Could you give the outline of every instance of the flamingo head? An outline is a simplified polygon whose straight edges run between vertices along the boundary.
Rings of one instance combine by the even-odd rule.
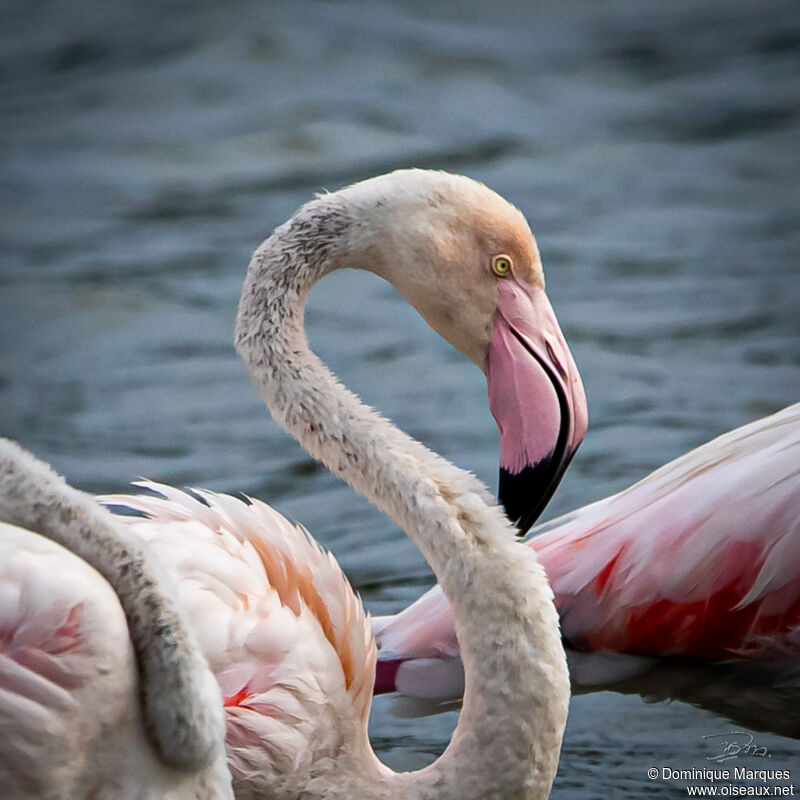
[[[524,534],[543,511],[586,432],[588,415],[582,381],[547,297],[539,250],[524,215],[516,208],[484,185],[463,176],[423,170],[403,170],[361,182],[319,199],[336,198],[351,220],[344,265],[369,270],[388,280],[444,338],[483,369],[487,379],[490,408],[501,434],[499,500]]]

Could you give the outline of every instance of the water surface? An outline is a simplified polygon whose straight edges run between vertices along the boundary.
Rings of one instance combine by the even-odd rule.
[[[538,238],[554,305],[583,375],[591,411],[591,431],[545,517],[556,515],[625,487],[657,466],[718,434],[797,400],[800,393],[800,291],[798,287],[800,147],[800,14],[791,2],[643,4],[625,0],[562,3],[141,2],[4,3],[0,41],[0,431],[20,440],[86,490],[118,491],[134,477],[255,494],[306,525],[336,555],[373,613],[397,611],[431,584],[431,575],[415,547],[376,510],[316,465],[268,419],[231,347],[233,316],[249,252],[313,192],[401,166],[443,167],[482,179],[524,209]],[[429,330],[391,288],[370,276],[345,271],[327,279],[313,291],[307,321],[311,343],[346,383],[410,433],[494,486],[498,445],[481,374]],[[574,697],[555,798],[684,796],[679,783],[647,780],[647,767],[702,765],[707,748],[702,736],[730,729],[726,718],[683,702],[649,704],[637,695],[602,693]],[[372,735],[384,758],[402,768],[423,764],[446,747],[457,712],[420,720],[393,716],[391,699],[380,699],[373,714]],[[797,741],[764,734],[772,768],[800,768]]]

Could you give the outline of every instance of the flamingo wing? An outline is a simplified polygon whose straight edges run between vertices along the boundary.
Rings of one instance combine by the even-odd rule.
[[[528,543],[537,551],[554,589],[564,637],[573,648],[584,651],[606,650],[649,656],[681,656],[709,660],[752,658],[796,661],[800,655],[800,403],[778,413],[732,431],[667,464],[627,490],[537,527]],[[379,651],[376,690],[397,690],[420,697],[451,696],[459,690],[458,649],[450,607],[437,585],[398,615],[374,619]]]
[[[564,637],[577,650],[609,650],[647,655],[677,655],[708,660],[747,657],[797,658],[800,653],[800,404],[720,437],[670,463],[627,490],[552,523],[530,542],[539,554],[556,594]]]
[[[190,494],[155,482],[138,483],[158,495],[112,496],[101,498],[106,504],[134,509],[145,517],[124,516],[119,518],[149,546],[174,581],[204,653],[222,689],[227,715],[227,751],[237,797],[255,796],[269,774],[269,785],[280,795],[281,775],[310,773],[315,754],[332,750],[346,728],[363,731],[370,706],[376,657],[374,638],[365,611],[332,555],[323,551],[308,534],[261,501],[196,490]]]

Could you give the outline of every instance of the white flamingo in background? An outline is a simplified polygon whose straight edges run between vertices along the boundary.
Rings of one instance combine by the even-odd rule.
[[[309,349],[303,327],[303,303],[313,283],[337,267],[368,269],[389,280],[446,339],[486,370],[495,418],[514,438],[505,445],[511,467],[539,484],[530,501],[538,506],[556,484],[586,430],[585,400],[579,377],[546,297],[536,244],[521,213],[483,185],[462,177],[409,169],[314,198],[268,238],[252,257],[239,306],[235,343],[273,416],[311,453],[387,513],[420,547],[452,604],[466,675],[464,706],[451,743],[439,760],[419,772],[396,774],[381,764],[369,746],[367,726],[377,652],[367,616],[332,557],[321,552],[309,537],[264,504],[204,493],[200,499],[163,487],[164,498],[119,498],[159,520],[127,519],[129,529],[147,541],[179,585],[180,598],[221,687],[226,708],[228,760],[238,798],[370,799],[387,798],[542,798],[548,796],[556,771],[569,700],[568,676],[551,589],[533,551],[514,539],[513,529],[481,483],[396,429],[345,389]]]
[[[537,552],[554,590],[574,683],[585,685],[621,680],[653,665],[648,659],[581,655],[604,653],[679,657],[710,661],[744,660],[782,670],[800,663],[800,408],[800,403],[726,434],[664,466],[630,488],[540,526],[526,543]],[[393,691],[428,699],[459,697],[463,689],[463,675],[450,605],[438,586],[433,588],[401,613],[373,620],[380,651],[375,691]]]
[[[0,439],[0,797],[16,800],[61,800],[113,798],[137,800],[215,800],[234,797],[225,759],[223,719],[219,689],[195,641],[182,622],[169,588],[145,550],[94,498],[70,488],[46,466],[8,440]]]

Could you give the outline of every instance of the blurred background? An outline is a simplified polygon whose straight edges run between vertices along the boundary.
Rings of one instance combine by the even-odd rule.
[[[0,433],[18,439],[87,491],[120,491],[135,476],[256,495],[304,524],[336,555],[373,613],[397,611],[433,582],[414,546],[376,510],[315,464],[269,420],[232,348],[233,318],[249,253],[311,193],[405,166],[441,168],[482,179],[525,211],[539,240],[552,301],[584,378],[592,417],[589,434],[545,519],[623,488],[663,463],[722,432],[794,402],[800,397],[800,158],[800,13],[796,2],[697,0],[690,3],[594,2],[234,2],[115,0],[2,3],[0,38]],[[413,435],[495,487],[498,444],[481,374],[432,332],[389,286],[372,276],[346,271],[326,279],[312,294],[307,320],[310,342],[344,382]],[[555,798],[677,796],[675,787],[646,781],[648,765],[687,767],[705,754],[702,735],[730,729],[724,720],[685,704],[647,705],[642,699],[606,693],[574,698]],[[393,767],[414,768],[442,751],[457,717],[455,712],[420,721],[395,717],[390,699],[381,698],[372,715],[373,742]],[[800,766],[796,742],[772,736],[772,767]]]

